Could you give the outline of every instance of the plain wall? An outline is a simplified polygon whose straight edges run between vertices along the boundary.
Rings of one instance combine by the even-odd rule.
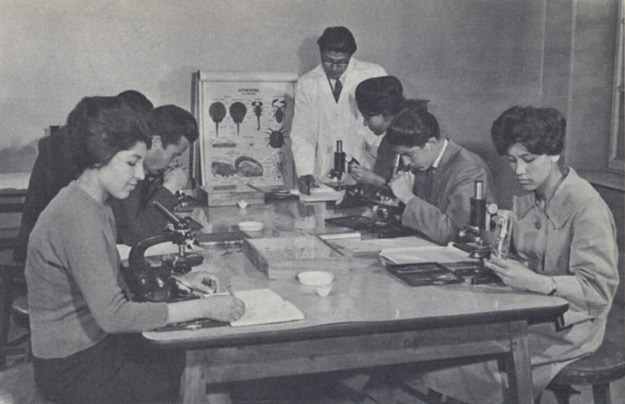
[[[582,155],[591,147],[593,157],[605,151],[587,136],[584,117],[575,114],[577,108],[592,116],[593,136],[597,136],[598,120],[609,129],[609,115],[585,110],[591,104],[609,102],[613,48],[614,28],[609,27],[616,9],[616,0],[189,0],[112,0],[87,2],[76,0],[0,0],[0,171],[29,171],[36,153],[33,145],[49,125],[63,123],[70,110],[85,95],[112,95],[129,88],[143,92],[157,105],[173,103],[190,110],[192,72],[203,70],[266,71],[303,73],[318,64],[316,40],[326,26],[345,25],[355,34],[359,47],[355,57],[380,64],[403,82],[407,96],[430,99],[430,110],[438,117],[445,135],[483,155],[496,174],[504,207],[515,184],[505,162],[494,153],[489,134],[490,124],[503,110],[513,105],[537,105],[554,99],[565,113],[573,114],[570,145],[585,148],[567,155],[569,161],[579,165],[587,164]],[[593,97],[585,102],[575,94],[589,91]]]

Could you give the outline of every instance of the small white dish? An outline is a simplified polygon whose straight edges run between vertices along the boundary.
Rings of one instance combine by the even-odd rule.
[[[300,272],[297,276],[298,280],[303,284],[309,286],[324,286],[329,285],[333,282],[334,275],[331,273],[323,271],[306,271]]]
[[[263,230],[264,226],[265,225],[261,222],[255,221],[245,221],[237,223],[240,230],[254,232]]]
[[[248,206],[248,202],[244,200],[241,200],[237,202],[237,206],[238,205],[240,209],[244,209]]]
[[[327,285],[321,286],[317,288],[316,292],[318,296],[323,297],[328,297],[332,289],[332,285],[330,284]]]

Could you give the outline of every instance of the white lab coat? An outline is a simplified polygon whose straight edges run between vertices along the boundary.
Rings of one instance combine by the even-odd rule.
[[[334,99],[329,81],[321,65],[299,77],[295,94],[294,116],[290,135],[297,176],[312,174],[318,182],[322,183],[328,180],[328,175],[333,166],[334,153],[337,140],[343,140],[343,150],[349,158],[353,157],[366,167],[373,167],[373,161],[369,151],[376,137],[369,129],[363,126],[363,119],[358,110],[355,98],[355,90],[358,84],[365,79],[388,75],[380,65],[360,61],[352,57],[348,66],[341,78],[343,86],[338,103]]]

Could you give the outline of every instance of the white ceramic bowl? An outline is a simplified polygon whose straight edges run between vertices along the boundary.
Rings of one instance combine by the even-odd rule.
[[[306,271],[300,272],[297,276],[298,280],[303,284],[309,286],[323,286],[331,284],[333,280],[334,276],[333,274],[328,272],[322,271]]]
[[[247,231],[254,232],[263,230],[264,226],[265,225],[261,222],[255,221],[244,221],[237,224],[241,231]]]

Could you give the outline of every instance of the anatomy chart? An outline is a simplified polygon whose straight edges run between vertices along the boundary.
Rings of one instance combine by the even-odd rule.
[[[247,184],[257,187],[285,186],[290,189],[293,184],[293,160],[291,150],[290,132],[293,113],[294,89],[297,78],[295,74],[271,73],[218,72],[199,72],[197,81],[195,110],[200,128],[199,154],[202,185],[209,186],[223,186]]]

